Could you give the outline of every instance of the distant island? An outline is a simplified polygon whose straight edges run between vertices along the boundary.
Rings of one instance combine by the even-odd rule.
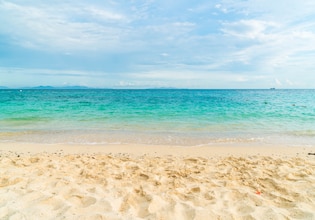
[[[16,89],[36,89],[41,90],[58,89],[93,89],[88,87],[82,86],[67,86],[61,87],[45,86],[37,86],[35,87],[25,87],[13,88]],[[0,89],[13,89],[8,87],[2,86],[0,86]]]
[[[38,86],[36,87],[31,87],[31,89],[91,89],[91,88],[83,86],[69,86],[61,87],[45,86]],[[24,89],[26,89],[25,87]]]

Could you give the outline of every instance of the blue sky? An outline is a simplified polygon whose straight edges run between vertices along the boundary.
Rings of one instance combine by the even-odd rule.
[[[53,1],[27,0],[0,0],[0,86],[16,87],[45,85],[60,86],[78,85],[94,87],[137,88],[160,87],[195,88],[315,88],[315,0],[272,0],[212,0],[199,1],[183,0],[131,0],[127,1],[97,0],[57,0]]]

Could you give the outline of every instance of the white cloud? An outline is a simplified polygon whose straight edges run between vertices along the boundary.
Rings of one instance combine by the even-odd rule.
[[[251,19],[247,20],[241,19],[241,20],[223,23],[223,28],[221,29],[227,38],[227,41],[234,45],[241,45],[233,51],[230,51],[230,55],[234,54],[235,59],[247,65],[251,65],[255,67],[255,71],[268,73],[271,74],[280,74],[284,73],[289,74],[296,74],[296,72],[304,72],[312,66],[314,66],[313,61],[314,57],[304,55],[315,50],[315,21],[311,20],[303,22],[296,22],[293,24],[288,24],[280,21]]]
[[[269,32],[272,32],[267,29],[273,28],[273,29],[280,25],[275,24],[277,23],[258,20],[255,20],[251,19],[252,20],[242,20],[234,22],[227,22],[223,23],[223,27],[222,30],[225,34],[241,38],[245,38],[257,40],[271,40],[275,37]]]
[[[75,85],[97,87],[109,87],[115,83],[118,79],[112,77],[111,75],[105,72],[76,70],[66,69],[57,70],[51,69],[20,68],[10,68],[0,67],[0,85],[6,85],[10,87],[36,86],[43,85],[59,86],[67,84],[68,85]],[[11,80],[12,77],[15,80]]]
[[[0,32],[5,32],[13,36],[17,43],[25,47],[29,47],[37,49],[48,50],[93,50],[117,48],[117,45],[122,43],[126,30],[116,27],[117,23],[126,21],[123,15],[106,10],[100,9],[87,5],[87,7],[74,5],[65,5],[67,4],[53,6],[49,5],[30,6],[11,3],[3,0],[0,4],[0,17],[7,25],[0,27]],[[102,22],[94,21],[89,18],[98,17],[102,19]],[[114,21],[114,25],[108,25],[101,23],[105,21],[110,23]]]
[[[87,12],[87,17],[89,14],[93,16],[93,17],[100,18],[105,21],[113,20],[115,21],[119,20],[117,21],[125,20],[126,18],[125,16],[119,13],[117,13],[102,9],[94,7],[95,6],[90,6],[86,8],[82,8]]]
[[[274,80],[277,86],[282,86],[282,84],[280,80],[276,78]]]
[[[48,76],[66,77],[66,75],[92,81],[104,72],[108,73],[106,80],[113,82],[119,86],[119,82],[125,82],[125,86],[153,85],[154,83],[165,86],[178,85],[199,85],[208,86],[223,83],[241,85],[275,85],[277,79],[283,86],[308,85],[315,80],[313,75],[315,54],[315,19],[313,15],[315,4],[314,0],[294,1],[227,0],[208,1],[204,0],[196,2],[188,1],[154,1],[150,0],[121,2],[113,1],[46,1],[42,2],[36,1],[0,0],[0,37],[4,36],[7,45],[14,47],[13,51],[22,50],[26,55],[14,54],[22,61],[25,55],[32,63],[33,73],[24,69],[23,64],[14,62],[12,58],[6,58],[3,63],[10,59],[8,66],[20,66],[24,71],[16,69],[11,71],[28,76],[43,70],[41,65],[36,69],[36,60],[32,58],[32,51],[36,50],[37,56],[44,55],[42,59],[47,63],[51,55],[67,54],[71,63],[63,66],[79,71],[66,71],[63,76],[57,71],[43,71]],[[80,69],[88,69],[87,73]],[[112,74],[106,71],[113,70]]]
[[[15,41],[15,43],[27,48],[50,51],[62,51],[65,53],[70,53],[74,51],[105,51],[112,52],[140,50],[149,46],[165,44],[171,41],[176,41],[179,37],[183,37],[192,30],[195,26],[194,22],[172,20],[160,18],[150,18],[150,8],[154,4],[150,0],[142,4],[136,4],[137,8],[131,9],[126,6],[122,7],[118,5],[116,10],[114,6],[98,6],[91,3],[58,3],[54,5],[48,3],[36,4],[23,4],[13,3],[6,1],[0,1],[0,20],[8,25],[0,26],[0,32],[10,35]],[[146,17],[140,14],[146,13]]]
[[[132,77],[139,79],[149,79],[167,80],[185,80],[196,79],[200,78],[200,74],[189,71],[186,71],[180,70],[176,73],[173,71],[161,70],[157,70],[159,71],[149,71],[137,73],[132,74]]]
[[[164,57],[168,57],[171,56],[167,53],[161,53],[160,55]]]
[[[291,86],[295,84],[288,79],[286,79],[286,83]]]
[[[290,24],[292,21],[296,21],[305,18],[305,17],[314,13],[315,2],[312,0],[305,0],[301,1],[291,0],[276,0],[278,1],[270,0],[263,0],[265,1],[257,0],[240,1],[230,0],[221,0],[221,7],[225,7],[231,13],[248,16],[257,17],[263,20],[274,20],[278,22]]]
[[[13,74],[20,74],[24,75],[28,74],[29,75],[58,76],[74,76],[79,77],[77,76],[83,77],[88,76],[101,77],[106,75],[106,73],[102,72],[91,71],[73,70],[64,70],[44,69],[24,68],[10,68],[0,67],[0,74],[4,76],[6,75]]]

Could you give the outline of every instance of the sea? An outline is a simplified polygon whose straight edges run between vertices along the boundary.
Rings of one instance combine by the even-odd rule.
[[[84,89],[80,90],[44,89],[2,89],[0,93],[0,142],[44,143],[49,144],[77,144],[96,145],[119,144],[169,145],[182,146],[196,146],[226,144],[258,144],[296,146],[315,146],[315,90],[287,90],[277,89],[255,90],[201,90],[179,89]]]

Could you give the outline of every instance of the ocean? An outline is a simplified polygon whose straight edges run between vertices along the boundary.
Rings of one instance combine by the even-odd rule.
[[[0,142],[19,142],[57,144],[137,144],[194,146],[233,143],[240,144],[244,143],[297,146],[315,146],[315,90],[211,90],[151,89],[136,90],[100,89],[68,90],[54,89],[43,90],[36,89],[23,90],[0,90]]]

